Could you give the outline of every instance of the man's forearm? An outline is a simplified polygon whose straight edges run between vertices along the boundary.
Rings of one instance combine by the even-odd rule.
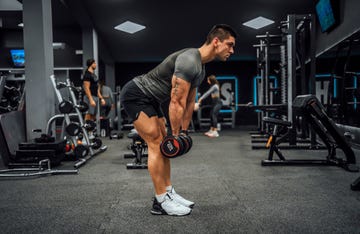
[[[181,126],[182,130],[188,130],[188,128],[192,119],[193,112],[194,108],[194,103],[187,103],[187,105],[184,112],[183,119]]]
[[[188,99],[188,95],[190,87],[190,83],[182,79],[180,79],[173,75],[172,82],[171,99],[169,107],[169,118],[173,135],[178,135],[180,131],[181,124],[183,123],[184,114]]]
[[[185,109],[183,105],[176,101],[171,101],[169,107],[169,118],[173,135],[178,135],[180,130],[180,126],[181,126],[184,114]]]
[[[194,87],[189,93],[186,104],[186,108],[185,108],[182,122],[181,126],[182,130],[188,130],[188,128],[192,119],[192,117],[194,109],[195,99],[196,94],[196,90]]]

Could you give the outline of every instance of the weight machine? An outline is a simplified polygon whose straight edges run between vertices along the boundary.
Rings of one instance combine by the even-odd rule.
[[[258,76],[260,77],[257,81],[257,102],[253,109],[258,110],[258,127],[260,135],[265,136],[270,130],[268,124],[263,121],[263,117],[277,117],[292,123],[286,140],[295,149],[298,142],[296,127],[297,117],[294,113],[292,107],[292,102],[297,95],[304,94],[315,94],[315,20],[313,15],[308,15],[288,15],[286,21],[281,22],[280,27],[282,33],[278,35],[272,35],[268,33],[264,35],[256,35],[260,40],[259,44],[253,46],[257,49]],[[271,73],[271,64],[274,58],[277,54],[278,65],[278,69],[274,69],[277,74],[275,75]],[[310,137],[310,144],[309,148],[313,147],[317,144],[314,133],[311,130]],[[278,79],[279,87],[273,85],[272,77]],[[280,107],[277,110],[276,106]]]

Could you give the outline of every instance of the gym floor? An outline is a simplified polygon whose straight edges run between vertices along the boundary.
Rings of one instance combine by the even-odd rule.
[[[127,148],[131,140],[127,138],[116,140],[103,139],[109,150],[96,156],[80,168],[78,175],[56,175],[33,178],[9,179],[0,178],[0,233],[223,233],[360,233],[360,192],[350,191],[350,184],[359,177],[360,173],[350,173],[338,167],[296,166],[261,167],[260,161],[267,157],[268,150],[252,150],[249,131],[242,128],[237,129],[223,129],[219,138],[211,139],[203,136],[201,132],[193,133],[194,146],[187,155],[173,159],[172,170],[173,184],[177,192],[196,203],[192,213],[186,217],[154,216],[150,214],[153,192],[152,185],[147,170],[127,170],[125,165],[133,159],[124,159],[123,155],[130,152]],[[286,158],[314,158],[325,159],[327,150],[307,151],[303,150],[282,150]],[[64,162],[59,169],[72,167],[73,162]],[[359,151],[355,151],[359,163]]]

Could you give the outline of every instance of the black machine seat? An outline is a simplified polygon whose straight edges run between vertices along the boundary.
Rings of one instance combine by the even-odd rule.
[[[322,140],[328,150],[328,154],[325,160],[287,160],[282,154],[278,146],[283,141],[283,137],[276,139],[279,131],[276,126],[290,127],[292,123],[277,119],[265,117],[263,121],[274,125],[274,131],[269,137],[267,145],[270,149],[267,160],[262,160],[262,166],[277,165],[330,165],[339,166],[351,172],[358,172],[359,170],[356,164],[356,159],[353,151],[344,137],[340,133],[335,123],[327,115],[325,109],[319,101],[314,95],[300,95],[295,98],[293,102],[293,109],[300,115],[304,116],[306,120]],[[342,149],[346,158],[343,159],[336,157],[336,149]],[[277,154],[280,160],[274,160],[273,155],[274,151]]]

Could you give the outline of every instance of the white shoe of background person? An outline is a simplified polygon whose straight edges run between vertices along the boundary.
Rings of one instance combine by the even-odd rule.
[[[211,133],[212,131],[210,128],[208,131],[203,134],[206,135],[207,135]]]
[[[212,138],[219,137],[219,133],[216,131],[212,131],[208,134],[207,135],[207,136]]]

